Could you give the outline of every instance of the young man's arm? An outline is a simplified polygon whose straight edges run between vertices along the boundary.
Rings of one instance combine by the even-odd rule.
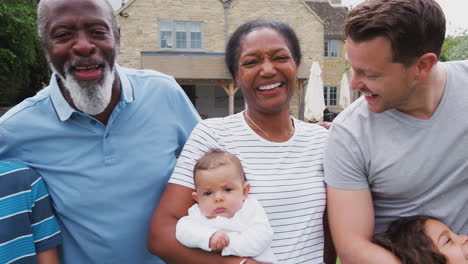
[[[176,232],[176,225],[178,220],[182,217],[186,215],[189,208],[194,202],[191,194],[193,190],[183,186],[169,183],[152,218],[147,242],[149,250],[154,254],[162,259],[169,264],[204,264],[208,263],[231,264],[239,264],[244,258],[230,256],[223,257],[218,254],[204,251],[200,249],[193,249],[185,247],[177,241],[175,236]],[[262,264],[252,259],[248,259],[247,264]]]
[[[51,248],[51,249],[41,252],[37,254],[37,264],[59,264],[59,262],[57,254],[57,249],[55,248]]]
[[[328,218],[334,244],[342,263],[351,264],[373,264],[377,263],[396,264],[401,264],[398,258],[385,249],[371,242],[374,229],[374,212],[371,194],[369,189],[351,190],[338,189],[327,185],[327,202]]]

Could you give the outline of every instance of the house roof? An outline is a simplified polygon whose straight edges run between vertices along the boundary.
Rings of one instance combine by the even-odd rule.
[[[315,13],[319,15],[324,22],[324,30],[325,38],[335,38],[344,39],[344,35],[343,31],[344,21],[347,14],[347,10],[346,7],[340,6],[333,6],[327,1],[322,2],[314,1],[305,1],[308,5]]]
[[[116,9],[115,14],[119,14],[127,8],[128,6],[132,4],[135,0],[127,0],[127,2],[117,10]]]
[[[158,51],[156,52],[141,52],[141,66],[145,69],[151,69],[163,72],[166,74],[171,75],[176,79],[183,80],[226,80],[233,79],[225,65],[224,58],[224,53],[208,53],[186,52],[174,52]],[[298,79],[306,79],[309,75],[309,69],[305,64],[301,64],[298,70]]]
[[[312,9],[310,7],[307,2],[304,2],[307,0],[299,0],[306,8],[319,22],[323,24],[324,22],[320,16]],[[117,10],[115,12],[116,15],[120,14],[136,0],[127,0],[127,2]]]

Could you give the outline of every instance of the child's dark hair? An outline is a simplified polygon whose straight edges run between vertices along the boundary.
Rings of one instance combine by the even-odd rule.
[[[242,181],[246,181],[246,178],[243,169],[242,165],[238,157],[231,153],[217,149],[211,149],[202,156],[196,163],[193,171],[194,175],[194,182],[196,186],[196,171],[203,170],[214,169],[227,164],[234,164],[239,170],[242,176]]]
[[[374,237],[374,242],[379,245],[390,251],[400,259],[403,264],[446,264],[447,262],[445,257],[437,251],[436,247],[429,236],[426,235],[425,230],[425,223],[429,220],[439,220],[433,217],[424,215],[416,215],[418,216],[403,217],[391,223],[387,231]]]

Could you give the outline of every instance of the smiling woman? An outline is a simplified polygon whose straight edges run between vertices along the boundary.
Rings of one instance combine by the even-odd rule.
[[[271,247],[279,263],[334,263],[334,258],[329,262],[324,260],[324,239],[323,216],[325,208],[325,186],[323,180],[322,155],[328,131],[320,126],[300,121],[289,115],[289,104],[293,93],[296,89],[296,76],[301,57],[299,42],[293,30],[283,22],[268,20],[255,20],[242,25],[233,33],[226,47],[226,64],[241,90],[247,103],[247,111],[223,118],[206,119],[195,128],[185,146],[164,195],[154,214],[147,243],[151,251],[166,261],[183,263],[189,259],[195,263],[240,263],[244,259],[237,257],[222,257],[218,254],[185,248],[175,241],[175,227],[178,219],[186,215],[188,209],[193,203],[191,195],[194,188],[193,171],[195,163],[203,154],[211,149],[219,149],[235,154],[241,161],[247,180],[251,186],[249,196],[254,196],[265,209],[274,233]],[[250,258],[247,263],[260,263]]]

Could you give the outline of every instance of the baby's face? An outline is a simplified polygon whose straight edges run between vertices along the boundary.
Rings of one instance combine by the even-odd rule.
[[[214,169],[200,170],[196,172],[196,191],[192,193],[194,199],[197,201],[202,212],[207,218],[214,218],[220,216],[231,218],[237,211],[241,209],[244,201],[247,197],[249,189],[248,183],[244,183],[242,174],[234,164],[228,164]]]
[[[429,236],[439,252],[444,255],[447,259],[447,264],[468,264],[468,236],[464,235],[458,235],[451,231],[451,229],[440,221],[430,219],[425,222],[425,233]]]

